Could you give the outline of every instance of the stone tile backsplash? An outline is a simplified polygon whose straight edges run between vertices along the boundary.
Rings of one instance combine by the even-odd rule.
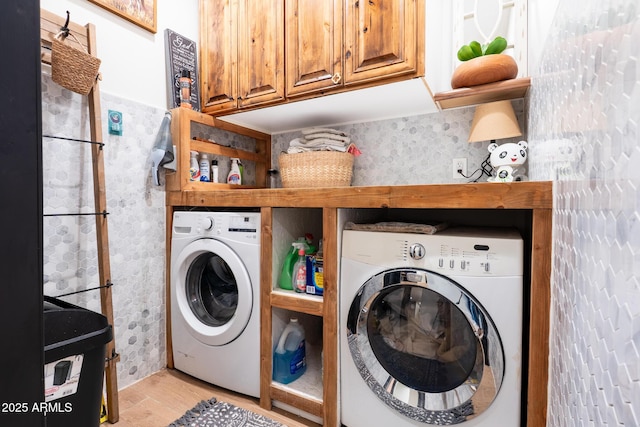
[[[395,185],[463,183],[478,179],[482,182],[486,181],[487,175],[481,177],[479,169],[482,162],[489,154],[487,148],[490,142],[467,143],[469,132],[475,108],[462,108],[453,110],[446,110],[441,113],[338,126],[333,127],[346,133],[363,153],[354,160],[352,186],[379,185]],[[291,140],[301,136],[301,132],[292,132],[272,136],[272,163],[277,169],[279,154],[287,149]],[[468,175],[472,179],[454,179],[452,175],[452,162],[453,158],[466,158],[468,163]],[[524,133],[523,118],[523,100],[512,102],[521,127]],[[500,142],[515,142],[519,139],[507,139]]]
[[[555,180],[554,239],[548,421],[548,426],[640,426],[640,202],[640,140],[638,130],[640,111],[640,4],[637,0],[597,1],[562,0],[559,5],[540,63],[532,68],[532,85],[528,106],[530,166],[530,177],[539,180]]]
[[[113,286],[114,328],[117,352],[122,356],[118,366],[118,386],[123,387],[166,366],[165,308],[165,187],[154,186],[151,175],[149,155],[164,111],[102,93],[101,107],[105,158],[105,184],[107,196],[111,280]],[[90,144],[44,137],[43,142],[43,205],[44,291],[45,295],[56,296],[99,286],[95,224],[94,216],[47,216],[59,214],[95,212]],[[42,116],[43,134],[90,140],[89,116],[86,98],[63,89],[43,74]],[[100,312],[99,291],[95,290],[60,298],[65,301]],[[108,135],[107,113],[109,109],[123,112],[124,136]]]

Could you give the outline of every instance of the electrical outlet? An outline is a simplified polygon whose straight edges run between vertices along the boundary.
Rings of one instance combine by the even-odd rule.
[[[464,179],[467,175],[467,158],[455,158],[452,162],[452,177],[455,179]]]

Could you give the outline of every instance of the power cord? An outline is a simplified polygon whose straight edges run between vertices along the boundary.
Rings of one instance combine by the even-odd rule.
[[[476,182],[480,179],[486,174],[488,178],[492,176],[493,167],[491,166],[490,159],[490,154],[488,154],[481,164],[480,167],[467,176],[462,173],[462,169],[458,169],[457,172],[462,176],[467,179],[473,179],[469,182]],[[473,178],[479,171],[480,175],[475,178]]]

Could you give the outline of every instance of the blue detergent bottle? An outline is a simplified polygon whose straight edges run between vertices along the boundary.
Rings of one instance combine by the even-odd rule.
[[[303,327],[299,323],[297,318],[291,318],[281,335],[274,353],[273,362],[273,380],[283,384],[288,384],[294,381],[304,374],[306,367],[305,335]]]

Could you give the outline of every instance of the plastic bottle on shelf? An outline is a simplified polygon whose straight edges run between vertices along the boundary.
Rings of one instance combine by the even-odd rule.
[[[306,370],[306,349],[304,328],[299,323],[297,318],[291,318],[281,335],[274,353],[273,362],[273,380],[285,384],[290,383],[302,376]]]
[[[319,241],[319,249],[315,255],[307,257],[307,280],[306,293],[316,295],[322,296],[324,291],[323,259],[323,249],[322,238]]]
[[[304,238],[299,238],[297,241],[292,243],[283,263],[279,280],[279,284],[280,288],[288,290],[293,290],[293,276],[294,266],[298,258],[298,249],[305,249],[306,242],[305,244]]]
[[[305,293],[307,285],[307,277],[306,258],[304,249],[298,249],[298,258],[293,268],[293,287],[296,292]]]
[[[199,165],[200,177],[200,181],[208,182],[211,180],[209,155],[206,153],[202,153],[200,156]]]
[[[196,151],[191,151],[190,154],[190,181],[199,181],[200,179],[200,169],[198,159],[198,154],[200,154]]]
[[[227,177],[227,183],[232,184],[240,185],[242,183],[239,166],[238,163],[239,158],[232,158],[231,168],[229,173]]]
[[[306,233],[304,238],[306,244],[305,251],[307,255],[311,255],[316,253],[316,247],[313,243],[313,235],[310,233]]]
[[[214,159],[211,163],[211,182],[215,183],[219,182],[218,169],[218,160]]]
[[[244,169],[244,165],[242,163],[240,159],[237,159],[239,171],[240,171],[240,179],[241,183],[245,183]]]
[[[179,82],[180,92],[179,90],[180,98],[180,107],[191,109],[193,108],[191,102],[191,78],[189,70],[183,69],[179,78]]]

